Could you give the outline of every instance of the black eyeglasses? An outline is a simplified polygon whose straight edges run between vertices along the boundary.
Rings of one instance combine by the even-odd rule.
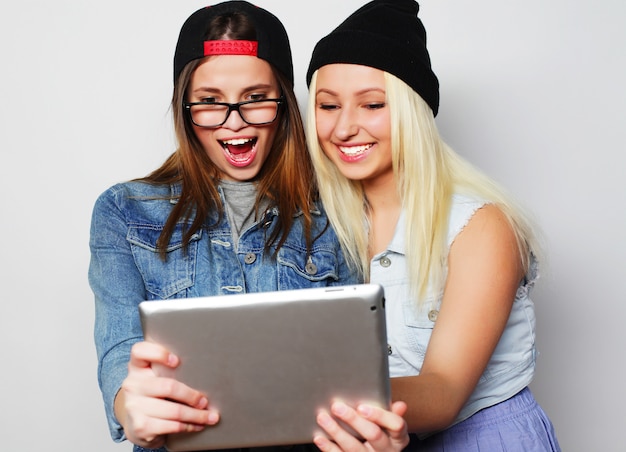
[[[278,114],[279,107],[284,101],[284,96],[279,98],[273,99],[264,99],[245,101],[236,103],[212,102],[183,102],[183,107],[189,112],[191,120],[196,126],[208,128],[218,127],[224,124],[233,111],[237,111],[244,122],[250,125],[264,125],[272,123],[276,118]]]

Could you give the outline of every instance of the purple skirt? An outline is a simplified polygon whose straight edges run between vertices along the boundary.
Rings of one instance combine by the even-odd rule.
[[[433,452],[526,452],[561,451],[552,423],[537,402],[529,389],[525,388],[513,397],[505,401],[477,412],[469,418],[445,430],[421,440],[415,435],[411,435],[411,441],[405,451]]]

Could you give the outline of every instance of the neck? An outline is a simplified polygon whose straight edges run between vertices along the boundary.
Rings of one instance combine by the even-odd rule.
[[[363,182],[363,186],[364,194],[367,200],[370,216],[383,215],[388,214],[393,211],[400,212],[402,204],[395,178],[391,177],[384,180],[369,181]]]
[[[397,185],[394,180],[392,184],[372,184],[364,185],[364,190],[368,205],[368,213],[370,227],[369,234],[369,251],[370,259],[375,255],[385,250],[393,237],[395,231],[402,207],[402,203],[397,189]]]

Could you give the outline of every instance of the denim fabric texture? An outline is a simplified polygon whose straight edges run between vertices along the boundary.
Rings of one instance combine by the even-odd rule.
[[[371,282],[381,284],[385,289],[388,342],[391,350],[389,357],[390,377],[418,375],[420,372],[442,300],[442,294],[429,287],[420,310],[409,294],[409,282],[404,251],[405,219],[403,212],[392,240],[387,249],[373,258],[371,262]],[[480,410],[508,399],[523,389],[531,382],[534,375],[536,355],[535,342],[535,322],[534,305],[530,297],[530,291],[537,277],[537,263],[532,259],[531,265],[524,281],[520,283],[505,329],[488,364],[475,389],[455,420],[456,424]],[[485,201],[454,195],[451,209],[447,237],[449,247],[478,209],[485,205]]]
[[[279,211],[270,209],[252,226],[241,233],[237,253],[231,241],[231,230],[225,215],[219,223],[217,213],[206,221],[209,226],[194,234],[187,249],[182,247],[183,223],[178,226],[167,249],[167,257],[163,261],[156,250],[156,242],[180,192],[180,186],[161,186],[138,182],[128,182],[113,186],[98,197],[93,211],[90,238],[91,259],[89,269],[89,281],[95,296],[95,339],[98,361],[98,378],[112,438],[117,441],[125,439],[123,430],[114,415],[113,404],[115,396],[127,374],[127,366],[132,345],[143,338],[137,306],[141,301],[305,288],[358,283],[360,279],[347,266],[333,230],[327,226],[327,217],[320,208],[312,212],[314,222],[312,235],[315,239],[311,252],[307,256],[301,214],[297,217],[286,241],[274,259],[264,254],[265,238],[275,226]]]

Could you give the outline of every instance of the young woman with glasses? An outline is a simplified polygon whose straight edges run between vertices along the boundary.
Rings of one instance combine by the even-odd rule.
[[[172,109],[178,148],[161,166],[145,178],[115,185],[99,196],[92,215],[89,279],[96,301],[95,339],[99,363],[98,376],[112,437],[115,441],[131,440],[135,451],[161,448],[168,433],[199,431],[219,422],[219,414],[202,393],[177,381],[157,377],[151,368],[155,364],[176,367],[180,359],[158,344],[144,342],[137,307],[141,301],[358,283],[358,274],[350,271],[317,197],[312,166],[307,152],[301,119],[293,89],[293,73],[290,46],[283,24],[269,12],[243,1],[233,1],[202,8],[190,16],[181,29],[174,60],[174,86]],[[409,440],[401,414],[405,406],[396,404],[393,412],[373,408],[358,418],[352,408],[340,415],[367,438],[373,438],[372,447],[386,449],[393,443],[398,449]]]

